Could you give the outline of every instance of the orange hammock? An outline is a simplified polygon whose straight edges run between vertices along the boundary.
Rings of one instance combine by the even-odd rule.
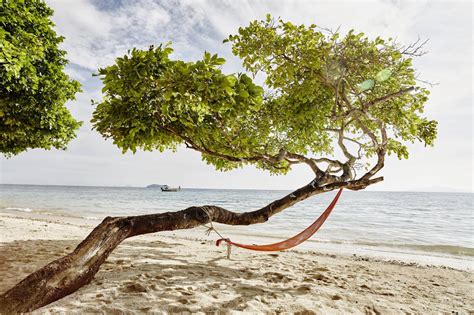
[[[280,251],[288,249],[296,246],[302,243],[308,239],[315,234],[325,221],[335,206],[342,192],[342,188],[341,188],[331,203],[323,213],[318,217],[315,222],[303,231],[296,235],[286,240],[277,243],[265,245],[248,245],[236,243],[231,241],[227,238],[222,238],[216,241],[216,246],[219,246],[222,241],[226,242],[229,245],[233,245],[241,248],[258,251]]]

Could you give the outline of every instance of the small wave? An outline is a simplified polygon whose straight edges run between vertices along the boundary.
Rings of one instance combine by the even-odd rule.
[[[391,243],[374,242],[360,241],[339,241],[329,240],[324,242],[340,244],[347,244],[362,245],[374,247],[386,247],[391,248],[410,249],[410,250],[427,252],[436,253],[441,253],[454,255],[467,256],[474,256],[474,248],[453,245],[435,244],[413,244]]]
[[[445,253],[453,255],[470,256],[474,256],[474,248],[465,247],[452,245],[433,245],[411,244],[392,244],[389,246],[394,247],[405,248],[419,251],[430,252]]]
[[[99,218],[94,216],[84,216],[83,218],[87,220],[99,220]]]
[[[31,212],[34,210],[30,208],[26,208],[12,207],[8,207],[3,209],[8,210],[18,211],[27,212]]]

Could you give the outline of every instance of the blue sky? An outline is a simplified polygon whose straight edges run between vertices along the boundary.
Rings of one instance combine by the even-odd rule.
[[[287,176],[271,176],[250,166],[227,173],[218,172],[201,161],[198,153],[182,148],[177,153],[141,152],[124,155],[108,141],[103,140],[91,127],[89,122],[93,110],[90,99],[100,100],[100,81],[91,75],[99,67],[108,65],[132,47],[145,48],[152,44],[173,42],[174,58],[193,60],[200,58],[205,50],[218,54],[227,59],[224,72],[241,72],[240,61],[232,55],[229,44],[222,44],[223,39],[254,19],[264,19],[266,12],[297,24],[306,23],[331,28],[341,27],[343,32],[353,28],[372,36],[396,37],[400,42],[411,43],[419,37],[431,39],[426,47],[430,53],[414,62],[422,78],[440,84],[432,88],[431,98],[426,107],[426,115],[439,121],[439,136],[434,148],[426,148],[420,144],[410,145],[411,159],[400,161],[390,156],[383,171],[385,182],[373,186],[372,190],[437,190],[454,189],[472,191],[473,166],[472,149],[473,144],[472,65],[472,2],[336,1],[188,1],[126,0],[122,1],[102,0],[46,0],[55,11],[54,20],[58,32],[66,38],[62,46],[68,53],[69,64],[67,72],[82,83],[84,92],[77,95],[77,100],[67,103],[73,115],[84,122],[75,140],[71,142],[68,151],[32,150],[10,159],[1,158],[1,183],[133,186],[142,186],[152,183],[179,185],[186,187],[291,189],[305,184],[313,175],[305,166],[297,167]]]

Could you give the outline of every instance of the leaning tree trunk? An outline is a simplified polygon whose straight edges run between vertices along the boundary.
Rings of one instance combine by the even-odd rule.
[[[111,252],[124,240],[130,237],[154,232],[193,228],[209,222],[215,222],[232,225],[247,225],[266,222],[269,217],[313,195],[341,188],[346,188],[354,190],[362,189],[369,185],[382,180],[382,178],[375,179],[350,181],[334,183],[322,186],[315,181],[268,205],[258,210],[244,213],[235,213],[216,206],[191,207],[181,211],[147,215],[126,217],[107,217],[77,246],[73,252],[48,264],[28,276],[12,288],[0,296],[0,313],[6,314],[32,311],[64,297],[74,292],[91,281]]]

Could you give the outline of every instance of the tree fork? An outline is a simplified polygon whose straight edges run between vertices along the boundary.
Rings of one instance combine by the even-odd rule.
[[[107,217],[77,246],[73,252],[50,263],[28,276],[12,288],[0,296],[0,312],[5,314],[27,312],[32,311],[62,298],[76,291],[83,286],[90,283],[111,252],[125,239],[134,236],[162,231],[193,228],[209,222],[214,222],[231,225],[247,225],[266,222],[270,217],[299,202],[311,196],[341,188],[358,190],[383,180],[382,176],[374,179],[364,180],[358,180],[334,183],[323,186],[315,180],[308,184],[258,210],[242,213],[237,213],[215,206],[190,207],[182,211],[127,217]]]

